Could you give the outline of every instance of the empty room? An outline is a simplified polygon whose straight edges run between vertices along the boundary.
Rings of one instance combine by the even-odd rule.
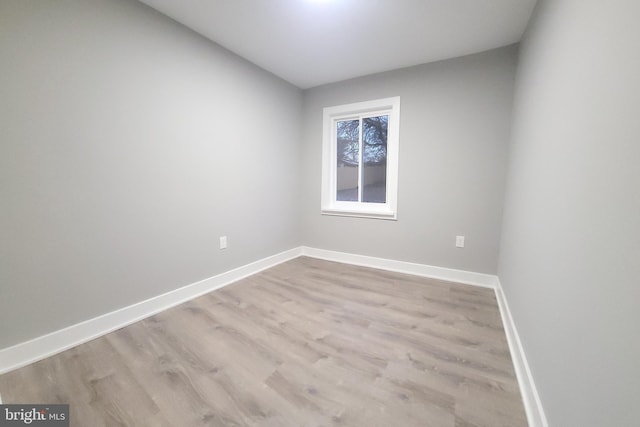
[[[0,0],[0,426],[313,426],[552,427],[640,426],[640,25],[640,2],[627,0],[127,0]]]

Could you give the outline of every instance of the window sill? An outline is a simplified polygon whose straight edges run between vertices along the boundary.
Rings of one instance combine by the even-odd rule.
[[[354,217],[375,219],[392,220],[396,221],[397,217],[395,212],[386,210],[382,211],[349,210],[347,209],[329,208],[324,208],[320,211],[322,215],[337,216]]]

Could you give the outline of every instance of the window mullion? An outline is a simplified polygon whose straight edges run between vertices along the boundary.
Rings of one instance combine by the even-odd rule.
[[[338,120],[334,120],[332,126],[332,151],[331,153],[333,173],[333,181],[331,185],[331,196],[333,201],[337,200],[337,186],[338,180],[337,173],[338,175],[337,160],[338,155],[337,150],[337,136]]]
[[[363,174],[363,143],[362,130],[363,122],[362,117],[359,117],[359,134],[358,138],[359,148],[359,156],[358,179],[358,203],[362,202],[362,197],[363,191],[362,186],[363,178],[362,180]]]

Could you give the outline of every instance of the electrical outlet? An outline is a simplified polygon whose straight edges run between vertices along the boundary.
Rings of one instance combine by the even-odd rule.
[[[220,249],[226,249],[227,247],[227,236],[221,236],[219,239],[219,245]]]
[[[456,236],[456,247],[460,248],[464,248],[465,244],[465,237],[463,236]]]

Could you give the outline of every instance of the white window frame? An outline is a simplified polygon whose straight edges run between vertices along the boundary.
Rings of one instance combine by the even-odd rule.
[[[323,143],[321,213],[327,215],[334,215],[397,220],[397,212],[398,166],[400,103],[400,96],[330,107],[323,108]],[[386,192],[386,203],[375,203],[344,201],[337,201],[337,141],[336,122],[351,118],[358,118],[378,115],[389,115],[387,139]],[[362,149],[359,154],[362,158]],[[364,167],[361,162],[359,167]],[[362,171],[358,174],[361,178]]]

